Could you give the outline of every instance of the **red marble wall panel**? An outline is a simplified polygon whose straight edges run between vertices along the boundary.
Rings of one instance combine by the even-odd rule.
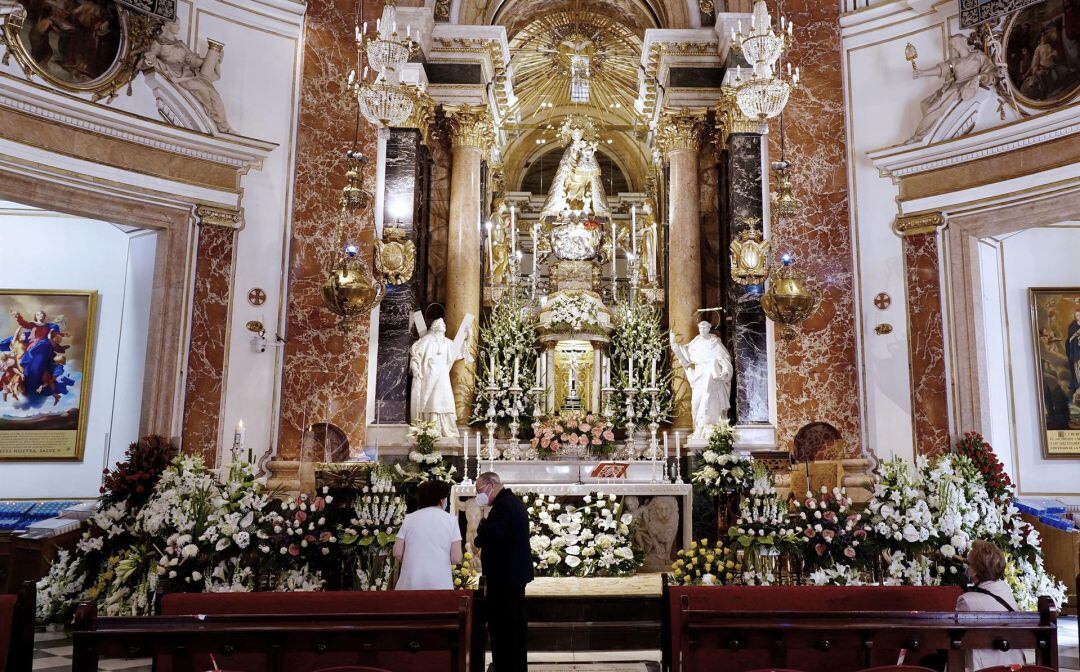
[[[795,38],[790,60],[801,67],[802,80],[785,110],[787,158],[792,162],[792,182],[796,195],[806,206],[800,215],[774,222],[771,235],[775,252],[791,251],[799,264],[826,294],[819,312],[804,324],[794,341],[777,340],[776,364],[778,445],[783,449],[791,449],[795,433],[805,425],[820,420],[839,429],[849,455],[860,453],[860,427],[853,283],[853,263],[846,172],[847,152],[845,138],[838,15],[839,3],[816,0],[790,0],[784,3],[784,14],[795,23]],[[770,153],[773,160],[780,158],[779,124],[774,120],[770,134]]]
[[[335,233],[339,219],[338,199],[345,182],[345,154],[352,142],[356,103],[344,90],[345,81],[355,65],[354,0],[309,0],[306,21],[300,111],[297,139],[296,172],[287,309],[287,344],[285,352],[278,459],[297,459],[303,422],[330,422],[342,428],[354,450],[362,444],[366,414],[368,321],[361,318],[356,330],[346,336],[336,325],[337,317],[323,307],[320,290],[328,267],[340,252]],[[374,129],[362,122],[359,146],[370,160],[365,173],[365,188],[374,193],[376,142]],[[362,256],[371,259],[372,211],[350,221],[351,230],[367,227],[360,240]],[[374,22],[381,10],[380,3],[366,3],[367,20]]]
[[[905,236],[903,240],[908,314],[908,341],[912,394],[912,417],[916,454],[928,456],[948,451],[950,447],[943,325],[937,239],[934,233]]]
[[[217,463],[220,419],[228,332],[236,230],[229,228],[206,225],[199,227],[198,249],[196,261],[182,435],[183,451],[202,455],[209,466]]]

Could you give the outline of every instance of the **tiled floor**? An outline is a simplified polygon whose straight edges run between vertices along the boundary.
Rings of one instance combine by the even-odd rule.
[[[603,652],[543,653],[530,654],[530,672],[659,672],[659,651],[628,651],[624,652]],[[72,643],[64,632],[39,632],[36,637],[36,646],[33,670],[48,670],[58,672],[70,672]],[[1059,642],[1060,672],[1080,672],[1080,639],[1077,617],[1062,617],[1059,623]],[[150,660],[145,659],[132,660],[103,660],[99,666],[99,671],[151,672]]]

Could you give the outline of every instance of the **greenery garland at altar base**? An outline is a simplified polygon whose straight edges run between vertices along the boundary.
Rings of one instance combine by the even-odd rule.
[[[618,426],[625,427],[627,420],[625,388],[630,387],[629,368],[632,359],[634,376],[633,387],[640,390],[634,397],[632,406],[634,422],[640,430],[652,421],[651,396],[640,391],[650,386],[652,365],[655,361],[657,367],[656,386],[660,391],[658,395],[658,423],[670,422],[673,400],[671,389],[673,375],[667,354],[667,341],[662,326],[660,309],[652,305],[640,303],[631,308],[629,304],[624,302],[617,307],[609,349],[609,356],[611,364],[611,385],[614,389],[610,399],[612,419]]]
[[[510,424],[513,404],[509,390],[514,384],[514,360],[518,362],[517,384],[523,391],[517,402],[520,423],[525,427],[531,426],[533,406],[529,393],[536,384],[536,317],[521,297],[507,293],[501,301],[496,302],[480,329],[479,338],[479,357],[471,423],[486,423],[490,403],[494,397],[497,424],[504,428]],[[493,384],[496,389],[493,393],[486,388]]]

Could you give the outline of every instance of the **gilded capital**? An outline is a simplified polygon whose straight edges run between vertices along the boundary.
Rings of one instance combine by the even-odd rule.
[[[240,211],[215,206],[203,205],[197,205],[194,212],[198,226],[217,226],[226,228],[237,229],[242,228],[243,222],[243,217]]]
[[[415,128],[420,131],[422,144],[429,145],[429,140],[433,137],[437,137],[438,132],[436,114],[436,104],[433,98],[425,92],[420,92],[416,97],[411,114],[401,126],[407,128]]]
[[[706,126],[706,108],[678,108],[665,110],[658,120],[656,132],[656,145],[665,156],[673,151],[689,149],[695,151],[699,148]]]
[[[719,136],[720,145],[726,145],[728,137],[735,133],[748,133],[761,134],[763,130],[761,123],[748,117],[743,114],[736,101],[734,88],[723,87],[718,102],[716,113],[716,126]]]
[[[494,143],[494,133],[491,116],[486,107],[482,106],[464,105],[444,108],[448,128],[453,147],[472,147],[485,151]]]
[[[893,228],[900,236],[905,237],[934,233],[945,224],[945,219],[941,212],[930,212],[896,217]]]

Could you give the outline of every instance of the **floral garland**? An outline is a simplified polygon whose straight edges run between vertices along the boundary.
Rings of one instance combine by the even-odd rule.
[[[514,400],[508,391],[514,384],[514,361],[518,364],[517,386],[526,392],[536,385],[535,363],[536,359],[535,340],[536,317],[520,297],[507,296],[506,299],[495,304],[480,331],[480,352],[474,398],[472,422],[486,422],[490,402],[494,401],[497,424],[507,426],[512,415]],[[522,393],[517,400],[517,410],[520,422],[526,426],[531,422],[532,405],[526,403],[527,395]],[[489,391],[487,386],[493,386],[495,391]]]
[[[710,428],[708,444],[700,454],[703,464],[691,474],[691,482],[707,494],[714,497],[741,493],[750,487],[753,474],[753,458],[749,455],[738,452],[733,449],[736,435],[735,430],[726,419],[722,419],[720,423]]]
[[[616,504],[616,496],[598,493],[594,496],[586,495],[580,504],[560,504],[554,495],[523,495],[522,500],[528,511],[530,522],[530,544],[536,574],[543,576],[623,576],[633,574],[641,564],[641,557],[631,545],[633,514],[621,512],[622,503]]]
[[[651,373],[653,362],[658,362],[656,385],[660,391],[658,395],[658,422],[667,422],[671,417],[673,399],[671,391],[672,372],[666,354],[667,347],[660,310],[656,306],[639,304],[632,308],[626,303],[621,303],[616,312],[609,350],[611,365],[611,384],[615,391],[611,396],[610,402],[620,426],[626,423],[626,396],[623,390],[630,386],[629,371],[630,361],[633,360],[634,376],[633,387],[637,389],[648,387],[651,383]],[[648,394],[635,394],[632,406],[634,422],[638,425],[644,425],[652,421],[651,398]]]
[[[596,307],[581,294],[577,293],[558,293],[550,304],[551,318],[551,325],[557,329],[561,328],[572,333],[580,333],[600,329],[596,317]]]
[[[537,450],[541,457],[552,457],[569,448],[578,448],[583,452],[599,456],[607,456],[613,453],[615,449],[613,426],[602,416],[590,413],[568,412],[534,424],[534,437],[530,442],[531,447]]]

